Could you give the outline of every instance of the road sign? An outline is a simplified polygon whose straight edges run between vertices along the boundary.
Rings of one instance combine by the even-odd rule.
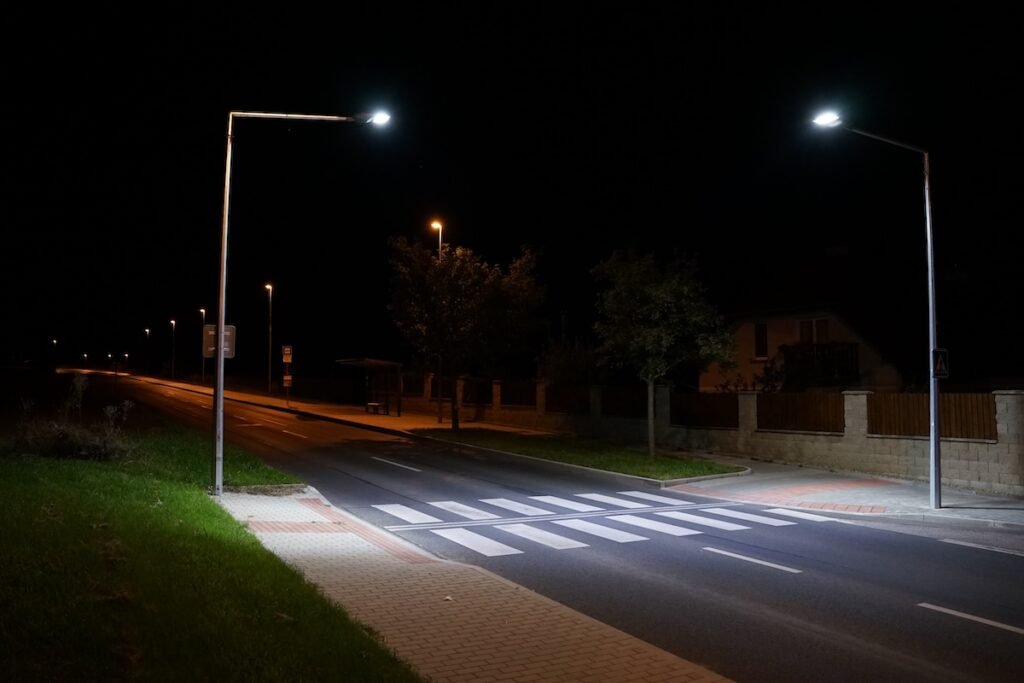
[[[283,386],[286,387],[291,387],[292,385],[292,375],[288,374],[287,374],[283,376]]]
[[[293,347],[290,345],[282,345],[282,351],[283,363],[288,364],[292,363]]]
[[[216,325],[204,325],[203,346],[203,358],[214,358],[216,355]],[[235,352],[235,347],[236,329],[234,325],[225,325],[224,330],[224,357],[227,359],[234,358]]]
[[[949,354],[948,349],[941,348],[937,348],[933,350],[933,366],[934,376],[938,379],[947,379],[949,376]]]

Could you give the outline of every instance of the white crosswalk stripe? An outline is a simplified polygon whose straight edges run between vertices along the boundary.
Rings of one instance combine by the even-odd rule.
[[[655,513],[657,515],[692,523],[728,531],[735,531],[749,529],[750,527],[726,521],[703,517],[689,513],[673,511]]]
[[[704,508],[702,512],[714,514],[772,526],[786,526],[795,524],[795,522],[777,519],[730,509],[720,508]]]
[[[693,530],[659,521],[632,515],[612,515],[609,519],[674,536],[683,536],[701,534],[701,531]]]
[[[774,514],[786,516],[809,521],[820,522],[831,522],[838,521],[834,518],[818,515],[795,510],[778,508],[764,510],[767,512]]]
[[[496,528],[515,535],[558,550],[588,547],[587,544],[540,529],[531,526],[526,524],[513,524],[509,525],[497,525]]]
[[[437,529],[431,530],[434,534],[438,535],[483,555],[490,557],[518,554],[523,554],[521,551],[466,529],[455,528],[453,529]]]
[[[645,537],[619,530],[607,527],[584,520],[578,519],[571,519],[567,520],[557,520],[552,523],[620,543],[649,540]]]
[[[554,496],[531,496],[531,499],[544,503],[581,512],[601,511],[603,508],[598,507]]]
[[[425,523],[440,522],[441,520],[437,518],[418,511],[405,505],[395,504],[390,504],[386,505],[373,505],[372,507],[399,518],[410,523]]]
[[[651,505],[636,502],[602,494],[586,493],[588,494],[575,494],[579,497],[624,508],[633,509],[647,508]]]
[[[618,495],[624,495],[669,505],[686,505],[691,504],[693,502],[639,491],[620,491]]]
[[[474,520],[499,519],[500,516],[466,505],[453,501],[438,501],[428,503],[430,505],[463,517]]]
[[[496,498],[494,499],[480,499],[483,503],[502,508],[525,515],[530,516],[546,515],[553,514],[551,511],[526,504],[503,498]]]

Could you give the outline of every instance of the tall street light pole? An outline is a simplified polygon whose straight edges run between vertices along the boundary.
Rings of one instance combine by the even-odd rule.
[[[200,308],[199,311],[201,314],[201,358],[201,386],[205,386],[205,354],[203,351],[203,347],[205,343],[205,326],[206,308]]]
[[[268,394],[272,393],[272,302],[273,286],[269,283],[265,285],[268,295],[268,354]]]
[[[440,256],[443,244],[442,238],[443,230],[443,226],[442,222],[438,220],[433,220],[430,225],[431,228],[438,231],[438,254],[440,258]]]
[[[223,436],[224,426],[223,411],[224,389],[224,335],[226,307],[227,257],[230,202],[230,187],[234,120],[238,118],[248,118],[361,123],[386,124],[390,118],[386,113],[380,112],[372,115],[340,116],[259,112],[231,111],[228,118],[222,222],[218,309],[216,327],[216,379],[213,405],[215,428],[214,485],[213,492],[216,496],[222,495],[223,481]]]
[[[442,377],[442,356],[439,351],[438,358],[438,372],[437,376],[438,398],[438,413],[437,420],[440,425],[443,421]],[[443,240],[442,242],[443,228],[443,223],[439,220],[434,220],[430,223],[431,228],[438,231],[438,256],[437,256],[439,263],[442,256]]]
[[[170,324],[172,328],[172,351],[171,380],[175,379],[175,367],[176,333],[176,320],[170,320]]]
[[[941,509],[941,458],[940,435],[939,394],[938,378],[936,372],[936,360],[938,355],[933,237],[930,195],[930,168],[929,155],[926,150],[888,138],[845,125],[839,115],[831,111],[822,113],[812,120],[817,125],[830,128],[838,127],[853,133],[921,154],[923,159],[923,179],[927,256],[929,324],[929,351],[928,356],[929,378],[929,475],[930,505],[932,509]]]

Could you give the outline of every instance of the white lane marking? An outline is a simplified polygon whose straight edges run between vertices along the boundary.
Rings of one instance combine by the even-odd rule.
[[[651,505],[646,504],[605,495],[601,494],[587,493],[589,494],[576,494],[577,497],[585,498],[591,500],[630,509],[648,508]]]
[[[927,603],[918,603],[918,606],[965,619],[991,626],[1019,634],[1024,635],[1024,628],[1020,628],[962,612]]]
[[[531,496],[532,499],[548,504],[581,512],[601,511],[604,509],[586,504],[553,496]]]
[[[978,544],[950,539],[940,539],[941,542],[953,544],[1007,554],[1024,557],[1024,551],[1021,551],[993,546]]]
[[[777,564],[738,554],[710,547],[704,547],[703,550],[731,557],[749,562],[792,573],[802,573],[802,570],[792,568]]]
[[[211,404],[199,403],[200,406],[207,409],[211,408]]]
[[[690,501],[689,501],[637,491],[620,491],[619,494],[671,505],[683,505],[694,504]]]
[[[828,517],[795,510],[778,508],[763,510],[767,512],[809,521],[820,522],[831,522],[838,521],[834,518]]]
[[[428,504],[452,513],[472,520],[499,519],[499,516],[476,508],[453,501],[438,501],[436,502],[429,502]]]
[[[480,499],[481,502],[525,515],[532,516],[556,514],[552,512],[533,506],[503,498],[496,498],[494,499]]]
[[[261,427],[266,426],[258,423],[257,423],[246,423],[244,424],[240,424],[235,426],[241,428],[254,427]]]
[[[693,530],[682,527],[632,515],[615,515],[607,517],[610,519],[655,531],[675,536],[684,536],[701,534],[701,531]]]
[[[286,426],[288,423],[278,421],[263,417],[258,418],[262,421],[280,426]]]
[[[709,513],[773,526],[784,526],[797,524],[793,522],[781,520],[724,508],[707,508],[702,511]]]
[[[421,472],[421,470],[416,468],[395,462],[385,459],[373,456],[371,456],[371,459],[416,472]]]
[[[416,524],[423,523],[442,522],[437,518],[400,504],[388,504],[386,505],[373,505],[372,507],[408,522]]]
[[[496,525],[496,528],[521,537],[558,550],[588,547],[587,544],[523,524],[513,524],[509,525]]]
[[[750,527],[720,520],[707,518],[683,512],[670,511],[655,513],[661,516],[728,531],[733,531],[749,529]]]
[[[558,520],[551,522],[559,525],[620,543],[649,540],[645,537],[606,527],[583,520],[577,519],[570,519],[568,520]]]
[[[517,554],[521,554],[521,551],[468,530],[460,528],[453,529],[437,529],[431,530],[434,534],[438,535],[483,555],[490,557]]]
[[[284,433],[297,437],[308,440],[309,438],[308,436],[282,429],[281,431]]]

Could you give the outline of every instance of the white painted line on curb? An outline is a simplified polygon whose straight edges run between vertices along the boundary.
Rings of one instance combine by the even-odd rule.
[[[582,503],[553,496],[531,496],[531,498],[540,502],[581,512],[603,511],[603,509],[598,507]]]
[[[688,501],[639,491],[620,491],[619,494],[672,505],[684,505],[693,504],[692,501]]]
[[[730,509],[718,508],[705,508],[703,512],[764,524],[771,526],[785,526],[797,524],[795,522],[785,521]]]
[[[773,563],[742,555],[714,548],[710,547],[704,547],[703,550],[731,557],[745,561],[761,565],[791,573],[802,573],[802,570],[796,569]]]
[[[474,532],[459,528],[453,529],[436,529],[431,531],[435,534],[452,541],[469,549],[489,557],[517,554],[522,554],[522,551],[492,540]]]
[[[927,603],[918,603],[918,606],[943,613],[991,626],[1019,634],[1024,635],[1024,628],[1016,627],[962,612]]]
[[[942,542],[964,546],[996,552],[1024,557],[1024,551],[1021,551],[985,545],[950,539],[940,539]]]
[[[745,530],[751,527],[720,520],[702,517],[684,512],[669,511],[667,512],[656,512],[657,515],[705,526],[716,528],[721,530],[730,531]]]
[[[679,537],[680,536],[695,535],[703,533],[703,532],[658,521],[632,515],[612,515],[607,518],[646,529]]]
[[[442,522],[437,518],[401,504],[387,504],[385,505],[373,505],[372,507],[408,522],[416,524],[423,523]]]
[[[500,519],[500,516],[454,501],[439,501],[435,502],[430,502],[427,504],[471,520]]]
[[[645,537],[611,528],[606,527],[579,519],[553,521],[552,523],[610,540],[621,543],[649,540]]]
[[[525,515],[529,516],[550,515],[556,513],[533,506],[503,498],[496,498],[494,499],[480,499],[481,502]]]
[[[557,550],[570,549],[588,547],[587,543],[584,543],[539,529],[533,527],[526,524],[512,524],[510,525],[497,525],[496,528]]]
[[[575,494],[579,497],[624,508],[632,509],[648,508],[652,506],[646,504],[605,495],[592,493],[585,494]]]
[[[818,522],[833,522],[838,520],[828,517],[795,510],[780,508],[763,510],[764,512],[791,517],[803,520]]]
[[[416,472],[421,472],[421,470],[416,468],[395,462],[385,459],[373,456],[371,456],[371,459],[398,467],[402,468]]]

